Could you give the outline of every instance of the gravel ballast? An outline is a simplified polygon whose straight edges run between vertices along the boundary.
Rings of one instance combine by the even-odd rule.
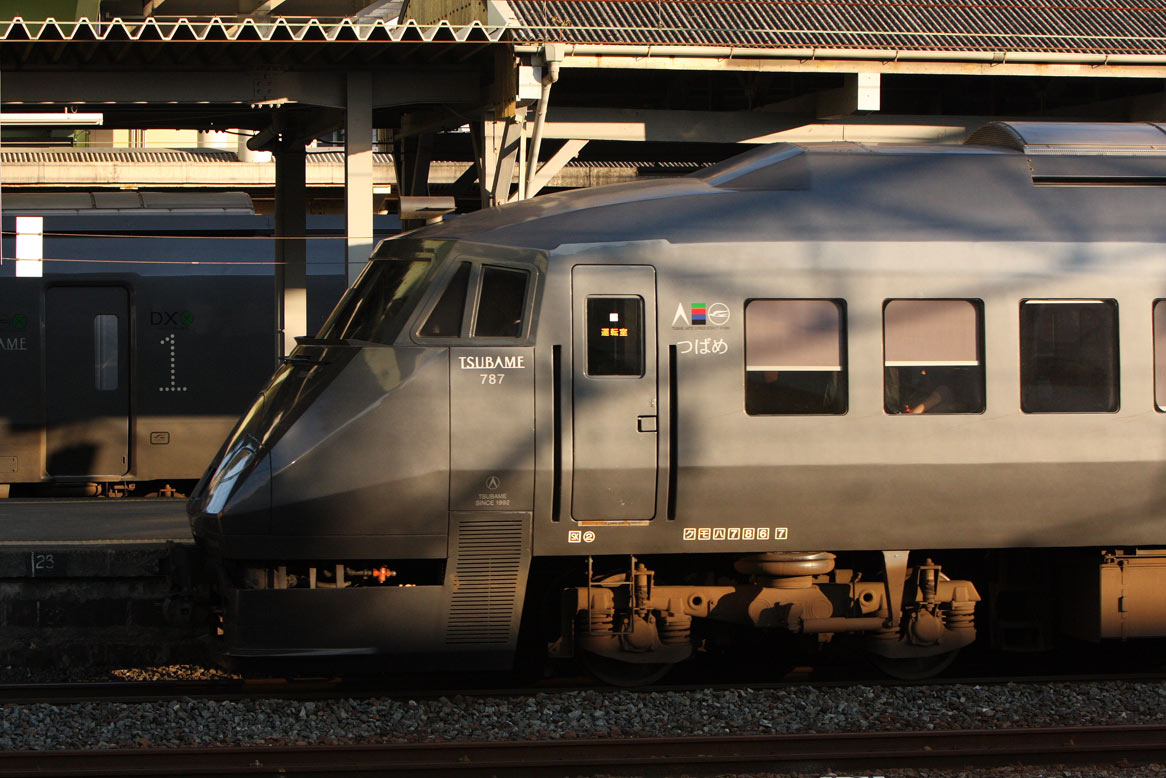
[[[294,743],[425,742],[443,740],[504,740],[692,736],[857,731],[951,729],[1159,723],[1166,719],[1166,682],[1093,682],[920,686],[787,687],[776,689],[712,689],[677,692],[584,690],[523,696],[347,699],[305,701],[260,699],[238,701],[180,700],[139,703],[104,703],[3,705],[0,714],[0,749],[15,750]]]

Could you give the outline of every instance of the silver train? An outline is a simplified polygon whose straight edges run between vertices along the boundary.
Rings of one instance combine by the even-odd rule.
[[[740,636],[772,638],[775,659],[794,642],[855,645],[893,675],[924,676],[940,671],[982,631],[1001,649],[1042,650],[1062,635],[1089,640],[1166,635],[1166,130],[1162,125],[991,124],[956,147],[783,144],[760,148],[686,178],[570,192],[479,213],[384,242],[316,338],[302,340],[230,436],[188,503],[194,535],[217,571],[225,653],[235,657],[385,655],[397,667],[503,668],[529,641],[557,657],[579,657],[600,676],[619,683],[650,682],[679,662]]]

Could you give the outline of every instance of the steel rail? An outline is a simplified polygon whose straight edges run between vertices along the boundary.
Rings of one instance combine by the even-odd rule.
[[[280,699],[296,700],[363,699],[378,697],[408,699],[426,699],[457,696],[470,697],[511,697],[611,687],[595,687],[596,681],[580,677],[522,687],[501,683],[497,686],[469,685],[465,682],[451,684],[424,678],[368,678],[358,676],[322,678],[246,678],[203,680],[129,681],[98,681],[0,684],[0,705],[100,703],[142,703],[178,699],[209,700]],[[658,691],[667,691],[666,687],[653,687]]]
[[[666,772],[681,767],[688,773],[731,770],[854,769],[865,771],[912,767],[1123,763],[1149,762],[1166,757],[1166,725],[951,731],[841,733],[789,735],[532,742],[452,742],[413,744],[159,748],[0,753],[0,778],[16,778],[48,775],[85,777],[151,775],[160,776],[351,775],[511,775],[530,776],[571,775]]]
[[[503,681],[495,686],[443,682],[439,679],[343,677],[319,678],[262,678],[150,681],[101,681],[0,684],[0,705],[101,703],[143,703],[177,699],[212,700],[271,699],[310,700],[387,698],[400,699],[433,699],[441,697],[513,697],[563,693],[584,690],[597,693],[682,693],[694,691],[739,689],[766,690],[830,689],[858,687],[933,687],[937,686],[1124,682],[1135,683],[1158,683],[1166,680],[1165,672],[1129,673],[1067,674],[1032,676],[968,676],[904,681],[879,676],[829,680],[793,677],[778,681],[750,681],[661,683],[645,687],[623,688],[603,685],[585,676],[563,677],[521,687]]]

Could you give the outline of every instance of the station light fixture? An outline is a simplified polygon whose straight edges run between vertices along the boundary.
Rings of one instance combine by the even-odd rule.
[[[13,126],[75,126],[79,125],[92,126],[103,125],[104,115],[100,113],[44,112],[1,112],[0,117],[0,125]]]

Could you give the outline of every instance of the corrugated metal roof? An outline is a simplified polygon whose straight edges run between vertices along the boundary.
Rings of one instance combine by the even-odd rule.
[[[511,29],[515,40],[524,43],[544,42],[777,48],[962,52],[1019,52],[1160,55],[1166,52],[1166,7],[1161,0],[1022,0],[1007,2],[849,0],[509,0],[518,23]]]
[[[1161,56],[1166,54],[1166,7],[1161,0],[1017,0],[1013,2],[978,2],[965,0],[682,0],[509,0],[510,22],[505,26],[400,23],[382,16],[329,19],[299,17],[251,18],[150,18],[134,21],[46,21],[0,20],[0,42],[26,41],[83,43],[182,42],[363,43],[554,42],[607,45],[729,47],[741,49],[966,52],[1033,52],[1040,53]]]
[[[91,22],[86,19],[75,21],[25,21],[18,18],[0,21],[0,41],[77,42],[264,42],[342,43],[431,42],[439,43],[462,42],[498,42],[507,28],[485,26],[477,22],[457,27],[445,23],[422,27],[412,22],[399,24],[379,18],[358,18],[330,21],[313,18],[276,18],[272,20],[204,18],[158,19],[151,17],[141,21],[120,20]]]

